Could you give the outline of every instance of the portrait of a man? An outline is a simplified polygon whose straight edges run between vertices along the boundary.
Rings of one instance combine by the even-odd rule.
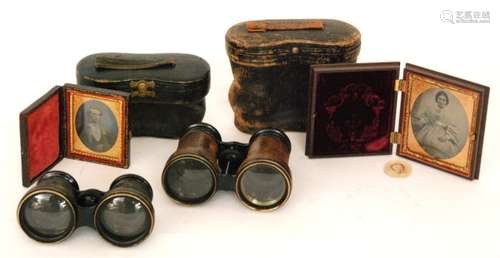
[[[75,122],[78,135],[82,143],[91,150],[97,152],[105,152],[112,148],[116,141],[118,133],[118,129],[116,119],[110,109],[102,102],[95,100],[91,100],[82,104],[78,109]]]
[[[423,92],[416,100],[411,115],[411,121],[412,127],[416,140],[420,145],[430,156],[440,159],[447,159],[453,157],[459,153],[464,146],[466,140],[468,124],[467,117],[464,109],[457,98],[450,92],[446,90],[436,89],[430,89]]]

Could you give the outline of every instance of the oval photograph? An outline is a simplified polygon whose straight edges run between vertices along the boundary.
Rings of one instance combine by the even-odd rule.
[[[105,152],[111,149],[117,140],[118,132],[118,127],[117,120],[109,107],[102,102],[97,100],[90,100],[85,102],[79,107],[76,115],[75,124],[78,136],[83,144],[92,151],[99,152]]]
[[[466,142],[469,125],[468,119],[464,108],[456,96],[450,91],[443,89],[428,89],[418,96],[411,111],[411,125],[418,144],[431,156],[438,159],[448,159],[457,155],[463,148]]]

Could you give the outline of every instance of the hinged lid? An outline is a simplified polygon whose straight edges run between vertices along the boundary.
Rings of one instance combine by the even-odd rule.
[[[453,174],[469,179],[478,179],[480,168],[481,155],[489,92],[489,88],[485,86],[411,64],[407,64],[404,71],[403,92],[401,99],[399,122],[399,143],[397,149],[397,155],[405,157]]]
[[[399,63],[380,64],[346,64],[314,65],[311,69],[310,102],[310,120],[306,141],[306,154],[310,157],[320,157],[346,155],[365,155],[373,153],[368,150],[374,145],[364,145],[366,151],[360,152],[358,147],[374,130],[373,125],[381,127],[383,121],[388,122],[384,128],[391,146],[397,144],[396,154],[401,156],[468,179],[478,179],[480,167],[481,155],[489,92],[488,87],[414,65],[406,64],[403,80],[399,81]],[[396,96],[400,95],[399,129],[393,129],[395,116],[392,111],[385,119],[381,116],[389,106],[384,104],[392,101],[380,102],[386,98],[375,87],[387,89],[390,96],[396,100]],[[374,111],[359,106],[367,105],[376,107],[377,119],[362,120],[365,116]],[[391,67],[398,72],[387,76],[383,76]],[[396,93],[402,90],[402,94]]]
[[[28,187],[44,172],[49,170],[63,158],[65,152],[64,135],[64,114],[62,114],[63,106],[63,100],[62,87],[56,85],[44,95],[20,113],[20,130],[21,150],[22,172],[22,180],[23,186]]]
[[[150,101],[159,101],[172,103],[197,100],[202,98],[208,93],[210,78],[209,74],[210,70],[208,63],[200,57],[188,54],[139,54],[117,53],[101,53],[88,56],[82,59],[77,66],[77,78],[79,84],[94,86],[104,88],[124,91],[132,93],[132,97],[151,98],[155,98]]]
[[[355,27],[342,21],[321,19],[323,20],[270,20],[250,21],[237,24],[231,27],[226,34],[226,48],[231,61],[237,63],[252,66],[264,66],[281,65],[298,62],[304,64],[332,63],[337,61],[338,56],[342,56],[349,62],[354,62],[359,52],[361,41],[361,34]]]
[[[393,146],[391,142],[395,139],[392,134],[395,125],[397,92],[394,91],[394,81],[399,78],[400,62],[388,62],[384,63],[342,64],[324,64],[311,66],[309,101],[309,115],[306,142],[306,154],[310,157],[333,157],[358,155],[391,154]]]
[[[89,161],[127,168],[129,157],[128,108],[129,93],[100,89],[91,87],[67,84],[63,86],[55,86],[46,94],[20,113],[20,133],[21,145],[22,175],[23,185],[29,187],[40,175],[49,170],[64,157]],[[116,138],[108,142],[110,151],[99,149],[105,140]],[[115,162],[111,159],[115,153],[122,158]],[[97,141],[87,138],[93,133],[97,133],[92,135],[98,137]],[[94,131],[88,130],[91,126]],[[113,106],[107,106],[110,102]],[[79,96],[75,96],[77,92]]]

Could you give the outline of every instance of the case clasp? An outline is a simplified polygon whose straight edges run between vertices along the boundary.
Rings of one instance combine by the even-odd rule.
[[[130,81],[130,87],[134,90],[131,95],[133,97],[155,97],[156,93],[152,90],[154,89],[156,85],[154,81],[150,81],[140,80],[138,81]]]

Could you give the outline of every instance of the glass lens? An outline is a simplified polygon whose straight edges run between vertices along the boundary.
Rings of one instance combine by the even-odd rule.
[[[170,165],[167,172],[165,185],[174,198],[180,201],[189,202],[194,202],[203,201],[210,196],[213,190],[215,182],[213,176],[209,167],[203,163],[197,160],[189,158],[183,158]]]
[[[113,240],[123,242],[132,241],[140,237],[149,231],[151,222],[143,203],[134,198],[123,196],[116,196],[118,197],[111,198],[104,203],[99,210],[99,230],[107,237]]]
[[[74,221],[72,209],[69,203],[59,196],[51,193],[40,193],[32,196],[24,203],[21,212],[22,220],[28,231],[38,237],[48,241],[54,238],[62,237],[72,229]]]
[[[259,164],[251,167],[244,171],[240,181],[240,192],[247,201],[257,206],[262,207],[271,206],[276,204],[279,202],[285,197],[287,189],[286,181],[283,175],[276,169],[269,165]]]

